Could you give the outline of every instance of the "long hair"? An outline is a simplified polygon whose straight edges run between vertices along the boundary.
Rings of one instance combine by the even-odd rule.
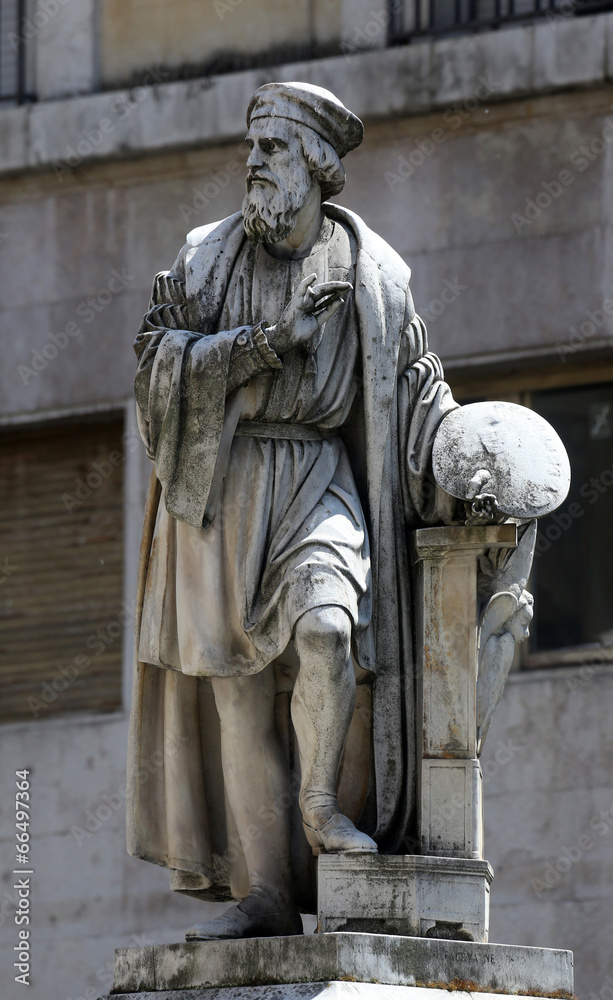
[[[307,165],[311,174],[319,182],[322,193],[322,201],[340,193],[345,185],[346,175],[345,170],[338,155],[332,146],[315,132],[307,126],[301,126],[297,131]]]

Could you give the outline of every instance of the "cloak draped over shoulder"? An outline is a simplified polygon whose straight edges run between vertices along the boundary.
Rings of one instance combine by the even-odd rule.
[[[410,852],[414,840],[416,761],[414,653],[408,532],[417,527],[453,521],[456,503],[435,485],[431,467],[431,446],[440,421],[455,405],[438,359],[428,352],[424,324],[415,314],[409,287],[410,270],[400,257],[353,213],[328,203],[323,211],[354,234],[356,246],[354,304],[359,334],[362,390],[352,419],[340,429],[347,450],[366,521],[370,546],[373,650],[364,654],[376,673],[372,690],[371,775],[368,800],[360,825],[375,837],[382,853]],[[145,522],[139,577],[138,607],[142,609],[151,545],[161,495],[171,517],[203,531],[214,520],[219,484],[240,413],[240,390],[233,371],[233,349],[239,330],[220,330],[226,293],[234,264],[246,241],[240,213],[193,233],[170,273],[157,277],[151,306],[135,344],[140,363],[135,385],[141,431],[155,465]],[[228,898],[246,894],[244,859],[223,790],[216,714],[208,681],[142,662],[136,656],[128,758],[128,852],[184,874],[174,884],[194,887],[203,898]],[[351,772],[354,747],[350,731],[344,767]],[[296,879],[306,863],[300,844],[295,852]],[[287,671],[278,670],[278,690],[282,694]],[[137,616],[136,651],[139,647],[140,620]]]

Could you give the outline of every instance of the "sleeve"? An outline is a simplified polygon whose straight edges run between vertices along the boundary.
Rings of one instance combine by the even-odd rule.
[[[152,373],[159,350],[174,331],[181,331],[187,339],[195,340],[205,335],[189,331],[188,309],[185,288],[185,246],[171,270],[158,273],[155,277],[149,306],[135,340],[134,347],[138,360],[138,366],[135,382],[135,393],[138,406],[138,423],[149,457],[155,457],[150,430],[149,405]],[[226,396],[247,383],[255,376],[269,369],[282,367],[282,363],[268,343],[262,323],[255,326],[246,326],[208,336],[226,339],[231,336],[232,342],[227,372],[225,391]]]
[[[163,489],[164,501],[169,514],[200,529],[211,523],[220,473],[216,469],[224,430],[239,414],[239,397],[235,389],[259,372],[281,363],[267,343],[261,325],[211,333],[190,330],[184,268],[185,247],[172,269],[155,276],[151,300],[134,344],[138,365],[135,382],[139,429]]]
[[[453,523],[464,519],[463,504],[442,490],[435,481],[432,469],[432,449],[437,431],[444,417],[459,405],[453,398],[449,385],[445,382],[442,365],[438,357],[428,350],[427,333],[424,322],[415,312],[411,294],[408,288],[404,328],[401,338],[398,395],[398,421],[405,510],[410,524],[427,526]]]

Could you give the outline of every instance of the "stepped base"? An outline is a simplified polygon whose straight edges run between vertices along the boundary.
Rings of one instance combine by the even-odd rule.
[[[382,1000],[450,1000],[448,989],[394,986],[335,981],[281,986],[265,986],[178,991],[131,994],[113,994],[101,1000],[317,1000]],[[454,991],[452,1000],[491,1000],[493,994],[473,993],[462,991]],[[506,994],[509,1000],[542,1000],[542,997],[534,998]]]
[[[345,931],[488,942],[490,889],[493,872],[488,862],[483,860],[426,856],[327,854],[318,858],[318,927],[321,932]]]
[[[118,1000],[117,994],[135,1000],[298,1000],[322,995],[327,998],[362,997],[372,1000],[403,1000],[434,1000],[439,989],[447,994],[442,1000],[449,1000],[447,988],[459,991],[560,998],[573,995],[572,955],[569,951],[377,934],[331,933],[305,936],[183,943],[116,950],[113,1000]]]

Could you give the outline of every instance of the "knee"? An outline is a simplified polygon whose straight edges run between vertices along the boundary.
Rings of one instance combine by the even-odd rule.
[[[267,714],[266,709],[266,698],[263,689],[262,679],[259,674],[245,677],[218,677],[212,678],[212,683],[216,705],[222,728],[234,728],[239,725],[243,728],[250,726],[254,716],[258,717],[261,726]]]
[[[303,614],[296,624],[294,640],[299,657],[305,654],[321,652],[326,655],[347,660],[351,651],[352,622],[348,614],[343,608],[333,606],[328,606],[313,609]]]

